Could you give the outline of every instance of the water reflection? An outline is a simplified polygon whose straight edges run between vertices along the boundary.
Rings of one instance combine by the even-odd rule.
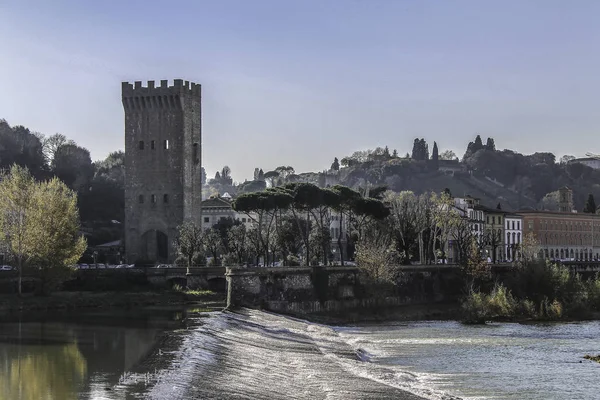
[[[3,346],[0,355],[2,362],[0,369],[0,398],[5,399],[36,400],[43,399],[63,399],[68,400],[77,398],[78,387],[82,384],[87,375],[87,362],[79,350],[77,344],[68,344],[66,345],[52,345],[48,346],[30,345],[25,351],[15,345]]]
[[[180,327],[188,313],[181,310],[139,310],[134,312],[115,311],[90,314],[20,315],[0,319],[0,399],[23,400],[49,399],[64,400],[87,398],[105,398],[123,373],[130,370],[153,350],[163,331]]]

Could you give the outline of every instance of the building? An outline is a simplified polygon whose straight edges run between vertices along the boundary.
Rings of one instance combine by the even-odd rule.
[[[584,213],[540,211],[519,211],[523,218],[523,235],[534,234],[540,246],[540,256],[547,259],[556,260],[598,260],[600,255],[600,215]]]
[[[509,212],[496,208],[492,208],[481,205],[479,199],[467,195],[465,198],[455,198],[454,203],[455,207],[463,217],[467,218],[471,227],[471,231],[480,245],[484,252],[483,256],[491,261],[496,262],[514,261],[518,258],[519,254],[518,250],[522,240],[523,217],[521,215]],[[450,240],[449,246],[449,262],[453,262],[457,261],[456,249],[453,249],[452,240]]]
[[[505,239],[504,244],[505,248],[504,252],[506,261],[513,261],[519,259],[520,255],[519,248],[522,242],[523,232],[522,230],[523,226],[523,216],[521,215],[510,213],[506,213],[504,218],[505,220],[505,226],[504,233]]]
[[[166,80],[162,80],[159,87],[155,87],[154,81],[148,81],[146,88],[138,81],[133,84],[122,82],[122,100],[125,116],[125,241],[127,263],[141,260],[171,262],[176,258],[173,246],[178,227],[186,220],[201,224],[201,85],[176,79],[171,87]]]
[[[331,212],[330,219],[331,250],[333,261],[341,261],[340,247],[337,239],[341,239],[341,249],[344,260],[348,261],[348,215],[343,215],[340,222],[340,214],[337,212]]]
[[[599,158],[591,157],[586,157],[584,158],[579,158],[569,161],[569,163],[577,163],[585,165],[594,169],[600,169],[600,160]]]
[[[438,163],[438,170],[443,172],[448,175],[453,175],[457,172],[461,172],[465,171],[465,167],[460,163],[458,159],[453,159],[455,160],[439,160]]]
[[[483,212],[484,216],[484,221],[482,243],[485,249],[485,256],[493,262],[503,261],[506,259],[504,225],[505,217],[507,213],[500,209],[495,209],[479,205],[475,205],[474,209]]]
[[[230,218],[239,221],[245,225],[248,230],[254,222],[252,214],[240,213],[236,211],[232,208],[232,198],[226,194],[222,196],[214,196],[202,202],[202,229],[204,230],[209,229],[222,220]]]

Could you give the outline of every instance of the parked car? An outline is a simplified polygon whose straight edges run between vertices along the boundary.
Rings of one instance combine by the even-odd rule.
[[[13,267],[8,265],[1,265],[0,267],[0,271],[12,271],[13,269]]]

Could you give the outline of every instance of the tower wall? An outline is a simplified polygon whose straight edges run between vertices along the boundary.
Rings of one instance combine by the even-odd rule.
[[[173,246],[178,226],[186,220],[201,224],[201,85],[176,79],[171,87],[165,79],[157,88],[152,80],[144,87],[140,81],[134,83],[122,82],[122,99],[125,115],[125,242],[128,263],[140,260],[172,262],[176,256]]]

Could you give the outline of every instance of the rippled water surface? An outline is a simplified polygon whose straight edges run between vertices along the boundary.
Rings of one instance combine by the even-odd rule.
[[[51,393],[53,399],[335,399],[503,399],[597,399],[599,388],[600,364],[582,360],[583,355],[600,353],[600,322],[534,325],[500,324],[484,326],[466,326],[453,322],[425,322],[386,324],[352,327],[330,327],[256,311],[245,311],[237,314],[223,312],[175,314],[152,313],[155,320],[138,317],[137,326],[118,318],[91,321],[32,323],[0,323],[0,399],[40,399],[43,393]]]

